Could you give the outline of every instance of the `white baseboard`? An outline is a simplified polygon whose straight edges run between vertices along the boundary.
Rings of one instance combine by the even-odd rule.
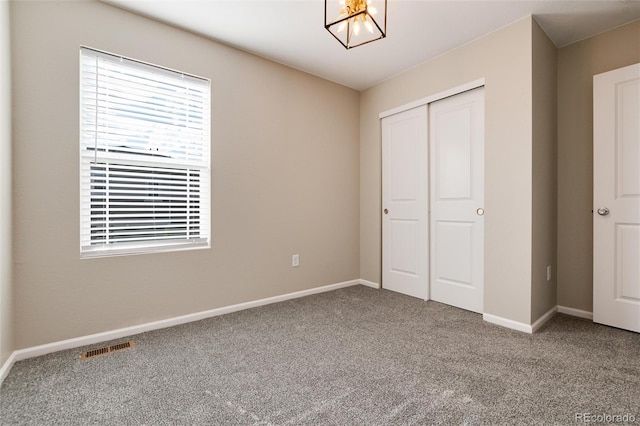
[[[558,310],[556,305],[548,311],[539,318],[532,325],[532,332],[535,332],[550,319],[556,314],[557,310]]]
[[[592,320],[593,316],[592,312],[583,311],[558,305],[552,308],[543,315],[531,325],[514,321],[504,318],[489,314],[483,314],[483,319],[488,322],[512,329],[529,333],[534,333],[544,324],[554,316],[556,312]]]
[[[488,322],[494,324],[515,330],[531,334],[533,331],[533,326],[529,324],[524,323],[493,315],[485,313],[483,315],[483,320]]]
[[[359,279],[359,284],[369,287],[377,289],[380,289],[381,287],[379,283],[377,283],[370,281],[362,279]]]
[[[593,320],[593,312],[586,311],[559,305],[557,307],[557,311],[560,313],[591,320]]]
[[[59,351],[103,342],[155,330],[169,327],[247,309],[343,288],[356,285],[362,285],[373,288],[380,289],[380,284],[362,279],[357,279],[334,284],[286,294],[214,309],[167,319],[89,335],[46,344],[14,351],[0,368],[0,386],[14,364],[18,361]],[[593,313],[563,306],[558,306],[551,309],[531,325],[489,314],[483,314],[483,320],[501,326],[531,334],[537,330],[557,312],[583,318],[592,319]]]
[[[103,342],[155,330],[161,329],[247,309],[266,305],[347,287],[361,284],[361,280],[356,279],[348,281],[257,300],[176,317],[114,330],[79,337],[32,347],[14,351],[0,369],[0,386],[15,362],[55,352]]]
[[[15,359],[15,352],[13,352],[8,358],[5,362],[0,369],[0,387],[8,374],[16,360]]]

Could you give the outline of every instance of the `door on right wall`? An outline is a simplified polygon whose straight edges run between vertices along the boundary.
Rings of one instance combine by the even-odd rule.
[[[478,313],[483,313],[484,232],[484,88],[478,88],[429,104],[430,176],[431,241],[430,256],[430,281],[431,299]]]
[[[594,247],[593,318],[595,322],[640,333],[640,63],[594,76],[594,217],[593,221]]]

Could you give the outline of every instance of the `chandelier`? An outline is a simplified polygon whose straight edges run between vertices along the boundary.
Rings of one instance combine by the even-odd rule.
[[[387,0],[325,0],[325,27],[347,50],[386,37],[386,18]]]

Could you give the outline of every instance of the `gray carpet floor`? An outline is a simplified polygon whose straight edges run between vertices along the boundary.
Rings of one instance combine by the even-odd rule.
[[[623,416],[640,424],[640,335],[558,314],[533,336],[483,322],[482,316],[437,303],[423,301],[387,291],[356,286],[133,336],[135,348],[84,361],[79,359],[80,351],[106,345],[64,351],[16,363],[0,388],[0,424],[7,425],[383,425],[576,424],[576,414]]]

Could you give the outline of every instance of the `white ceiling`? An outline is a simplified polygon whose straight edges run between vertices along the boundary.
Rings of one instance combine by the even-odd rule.
[[[495,1],[473,0],[388,0],[386,38],[348,51],[324,29],[324,0],[102,0],[108,3],[179,27],[218,41],[358,90],[362,90],[445,52],[530,15],[534,15],[539,23],[556,45],[562,47],[609,29],[640,18],[640,0],[601,0],[597,1],[575,0],[509,0]]]

